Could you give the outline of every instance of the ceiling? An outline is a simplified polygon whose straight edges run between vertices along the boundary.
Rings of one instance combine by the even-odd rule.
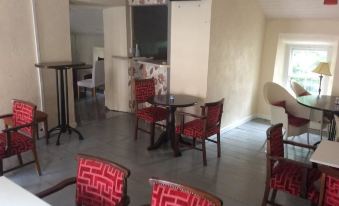
[[[125,5],[126,1],[127,0],[70,0],[70,4],[77,5],[87,5],[94,6],[105,7],[120,6]]]
[[[263,10],[265,14],[268,18],[302,18],[323,19],[339,19],[339,5],[324,5],[324,0],[258,0],[259,3]]]

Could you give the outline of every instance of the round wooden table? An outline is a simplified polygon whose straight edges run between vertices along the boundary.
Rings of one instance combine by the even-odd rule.
[[[312,109],[320,110],[325,112],[333,114],[332,116],[331,114],[329,133],[329,140],[334,140],[335,138],[335,120],[333,115],[335,114],[339,114],[339,104],[336,104],[336,98],[339,98],[339,97],[334,96],[322,95],[318,96],[314,95],[308,95],[306,96],[302,96],[297,98],[297,102],[302,105],[308,107]]]
[[[178,145],[178,141],[176,137],[175,130],[175,112],[177,108],[187,107],[195,105],[198,102],[199,98],[197,97],[186,95],[177,95],[174,94],[170,95],[157,95],[148,100],[148,102],[154,105],[164,106],[164,107],[168,108],[169,114],[167,119],[166,130],[166,131],[162,133],[156,143],[148,148],[149,150],[153,150],[159,148],[161,145],[169,140],[171,141],[171,144],[174,154],[176,157],[181,155]]]

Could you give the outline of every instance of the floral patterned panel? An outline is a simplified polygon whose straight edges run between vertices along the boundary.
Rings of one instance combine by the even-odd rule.
[[[160,5],[167,4],[167,0],[129,0],[129,4],[132,5]]]
[[[154,64],[146,63],[139,63],[135,61],[131,60],[130,62],[129,73],[129,86],[131,90],[131,95],[129,103],[129,106],[132,112],[135,108],[134,93],[134,89],[133,80],[136,79],[145,79],[154,78],[155,80],[155,91],[156,95],[162,95],[167,94],[168,90],[168,82],[167,73],[169,68],[166,66],[162,66]]]

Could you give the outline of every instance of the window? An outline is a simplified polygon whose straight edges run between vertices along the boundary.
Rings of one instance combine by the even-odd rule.
[[[328,62],[330,56],[329,47],[324,46],[320,46],[314,45],[315,46],[297,45],[290,45],[287,50],[289,54],[287,54],[288,59],[287,62],[287,80],[286,85],[289,85],[289,80],[294,80],[302,85],[308,91],[312,94],[318,94],[319,82],[319,75],[311,71],[321,62]],[[326,94],[326,91],[328,83],[328,79],[324,77],[323,82],[324,85],[323,90],[323,94]]]

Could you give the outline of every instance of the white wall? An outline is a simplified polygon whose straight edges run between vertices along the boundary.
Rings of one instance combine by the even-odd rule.
[[[171,2],[170,5],[171,6],[169,15],[170,21],[170,33],[169,46],[170,50],[169,54],[170,64],[170,85],[171,93],[176,93],[187,94],[200,97],[203,99],[206,97],[207,87],[208,64],[210,37],[211,13],[211,8],[212,0],[203,0],[201,1],[175,2]]]
[[[37,8],[36,6],[38,25],[38,31],[40,47],[41,62],[70,61],[71,59],[70,25],[69,12],[69,0],[37,0]],[[43,82],[45,101],[45,107],[49,117],[49,126],[52,127],[56,125],[57,121],[57,108],[55,78],[55,71],[51,71],[43,70],[42,77],[43,75]],[[72,73],[70,70],[68,74],[69,96],[69,101],[70,123],[75,126],[74,106],[72,82]]]
[[[36,61],[32,12],[31,1],[22,1],[2,0],[0,9],[1,13],[0,24],[0,51],[1,55],[0,58],[2,75],[0,75],[0,85],[2,88],[0,91],[1,100],[0,105],[0,113],[11,112],[11,99],[16,98],[30,101],[38,105],[40,101],[37,70],[34,66]],[[69,19],[69,4],[68,0],[36,0],[36,8],[41,61],[43,62],[50,61],[64,61],[71,60]],[[45,109],[49,116],[49,126],[55,126],[57,117],[56,110],[55,72],[49,71],[42,71],[42,78],[44,83]],[[70,120],[74,125],[74,107],[73,100],[70,98]],[[72,90],[69,90],[69,95],[72,96]],[[69,75],[69,81],[73,76]]]
[[[268,104],[267,106],[265,102],[263,96],[263,85],[267,82],[273,80],[274,69],[276,64],[276,59],[279,42],[279,36],[286,34],[290,35],[315,36],[324,36],[328,39],[339,40],[339,21],[329,20],[307,20],[289,19],[285,20],[279,19],[276,20],[268,20],[265,32],[264,46],[263,51],[262,61],[260,75],[260,79],[257,96],[257,111],[258,115],[265,118],[269,118],[270,114]],[[333,81],[332,92],[333,95],[339,95],[339,81]],[[338,79],[339,75],[338,68],[339,68],[338,61],[336,61],[334,72],[333,79]]]
[[[96,47],[104,47],[104,35],[102,34],[94,34],[76,33],[72,33],[72,54],[73,60],[81,62],[84,62],[88,64],[93,64],[93,48]]]
[[[16,1],[8,0],[6,1],[1,1],[0,12],[1,15],[0,20],[0,59],[1,65],[0,69],[1,73],[0,78],[0,95],[1,99],[0,104],[0,114],[11,113],[11,99],[15,98],[29,101],[39,106],[39,94],[37,70],[34,66],[35,58],[35,52],[33,30],[33,22],[30,1]]]
[[[105,63],[105,106],[112,110],[116,110],[120,111],[129,112],[129,103],[130,93],[128,85],[128,54],[128,47],[127,16],[127,12],[125,6],[121,6],[119,7],[115,7],[104,9],[103,15],[104,17],[104,31]],[[112,58],[113,54],[115,56],[123,57],[121,58]]]
[[[247,120],[256,113],[256,94],[260,68],[262,47],[265,23],[265,18],[259,6],[256,1],[240,0],[213,0],[212,11],[211,42],[210,49],[208,77],[208,85],[207,96],[209,101],[214,101],[225,97],[224,111],[222,121],[222,126],[226,126]]]

